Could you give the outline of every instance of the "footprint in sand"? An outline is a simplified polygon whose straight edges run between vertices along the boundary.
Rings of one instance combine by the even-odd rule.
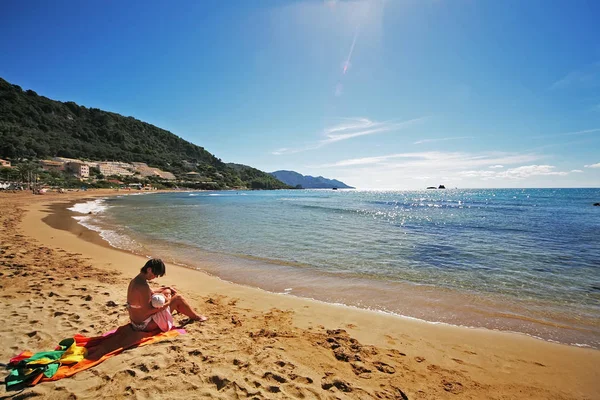
[[[462,392],[464,390],[463,385],[459,382],[452,382],[444,380],[443,379],[442,384],[444,390],[454,394],[458,394]]]
[[[74,314],[69,317],[69,319],[70,321],[75,322],[79,321],[82,318],[79,315],[75,314]]]
[[[233,364],[239,368],[247,368],[249,367],[249,363],[238,359],[237,358],[233,360]]]
[[[284,383],[288,382],[286,378],[282,376],[269,371],[265,373],[262,378],[273,382]]]
[[[332,389],[330,388],[334,387],[343,392],[352,392],[353,390],[352,386],[348,383],[338,378],[336,378],[329,380],[330,379],[325,380],[321,385],[322,389],[327,390]]]
[[[300,376],[292,373],[288,375],[289,379],[297,383],[306,384],[311,384],[314,382],[312,378]]]
[[[396,372],[395,368],[385,363],[381,362],[373,362],[374,366],[381,372],[383,372],[389,374],[393,374]]]
[[[286,362],[282,360],[278,360],[280,361],[276,361],[275,364],[282,369],[284,369],[290,371],[294,370],[297,367],[293,364],[288,362]]]

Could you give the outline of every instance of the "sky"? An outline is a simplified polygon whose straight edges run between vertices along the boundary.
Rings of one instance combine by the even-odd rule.
[[[600,1],[481,0],[225,1],[6,1],[0,2],[0,77],[50,98],[103,109],[152,123],[200,146],[226,162],[242,163],[266,171],[293,170],[306,175],[334,178],[361,189],[420,189],[441,184],[454,188],[521,187],[600,187]]]

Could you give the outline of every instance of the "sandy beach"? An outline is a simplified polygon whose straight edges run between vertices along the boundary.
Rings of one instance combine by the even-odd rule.
[[[167,265],[167,274],[154,284],[177,287],[200,313],[210,317],[206,323],[194,323],[186,326],[187,334],[155,344],[128,350],[91,369],[60,381],[43,383],[19,393],[2,391],[0,395],[13,398],[84,399],[125,397],[145,399],[216,398],[285,399],[289,398],[344,399],[600,399],[600,351],[552,343],[518,334],[436,324],[267,292],[226,282],[201,272],[174,265]],[[122,193],[99,190],[35,196],[29,193],[0,193],[0,283],[1,293],[0,362],[4,363],[23,350],[40,351],[52,349],[60,340],[78,333],[95,336],[129,322],[124,306],[127,284],[145,262],[143,257],[112,248],[95,233],[78,225],[66,208],[73,201]],[[177,314],[176,321],[185,319]]]

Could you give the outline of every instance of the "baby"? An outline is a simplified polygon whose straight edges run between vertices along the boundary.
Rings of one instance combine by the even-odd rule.
[[[151,298],[151,301],[152,307],[157,308],[163,307],[166,301],[171,298],[172,294],[172,293],[171,289],[167,288],[166,288],[159,293],[154,293]]]
[[[164,310],[162,310],[151,316],[152,319],[163,332],[165,332],[172,329],[174,323],[173,318],[171,314],[170,307],[168,307]],[[167,301],[170,300],[174,292],[174,291],[169,288],[164,288],[159,292],[153,294],[151,298],[151,303],[152,307],[156,308],[160,308],[164,306]]]

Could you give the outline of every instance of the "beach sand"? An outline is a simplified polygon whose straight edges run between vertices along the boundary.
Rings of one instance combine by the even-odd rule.
[[[284,399],[292,398],[329,399],[600,399],[600,351],[552,343],[517,334],[435,324],[267,292],[226,282],[201,272],[167,264],[167,274],[154,284],[177,287],[199,312],[209,317],[208,322],[185,325],[188,334],[147,346],[128,350],[93,368],[61,381],[42,383],[17,394],[0,389],[0,396],[70,399],[122,398],[161,399],[217,398]],[[40,351],[52,349],[60,340],[78,333],[95,336],[129,322],[124,306],[127,284],[145,262],[145,258],[111,248],[96,234],[78,225],[64,206],[73,200],[116,194],[107,190],[36,196],[26,193],[0,193],[0,344],[0,362],[5,362],[23,350]]]

